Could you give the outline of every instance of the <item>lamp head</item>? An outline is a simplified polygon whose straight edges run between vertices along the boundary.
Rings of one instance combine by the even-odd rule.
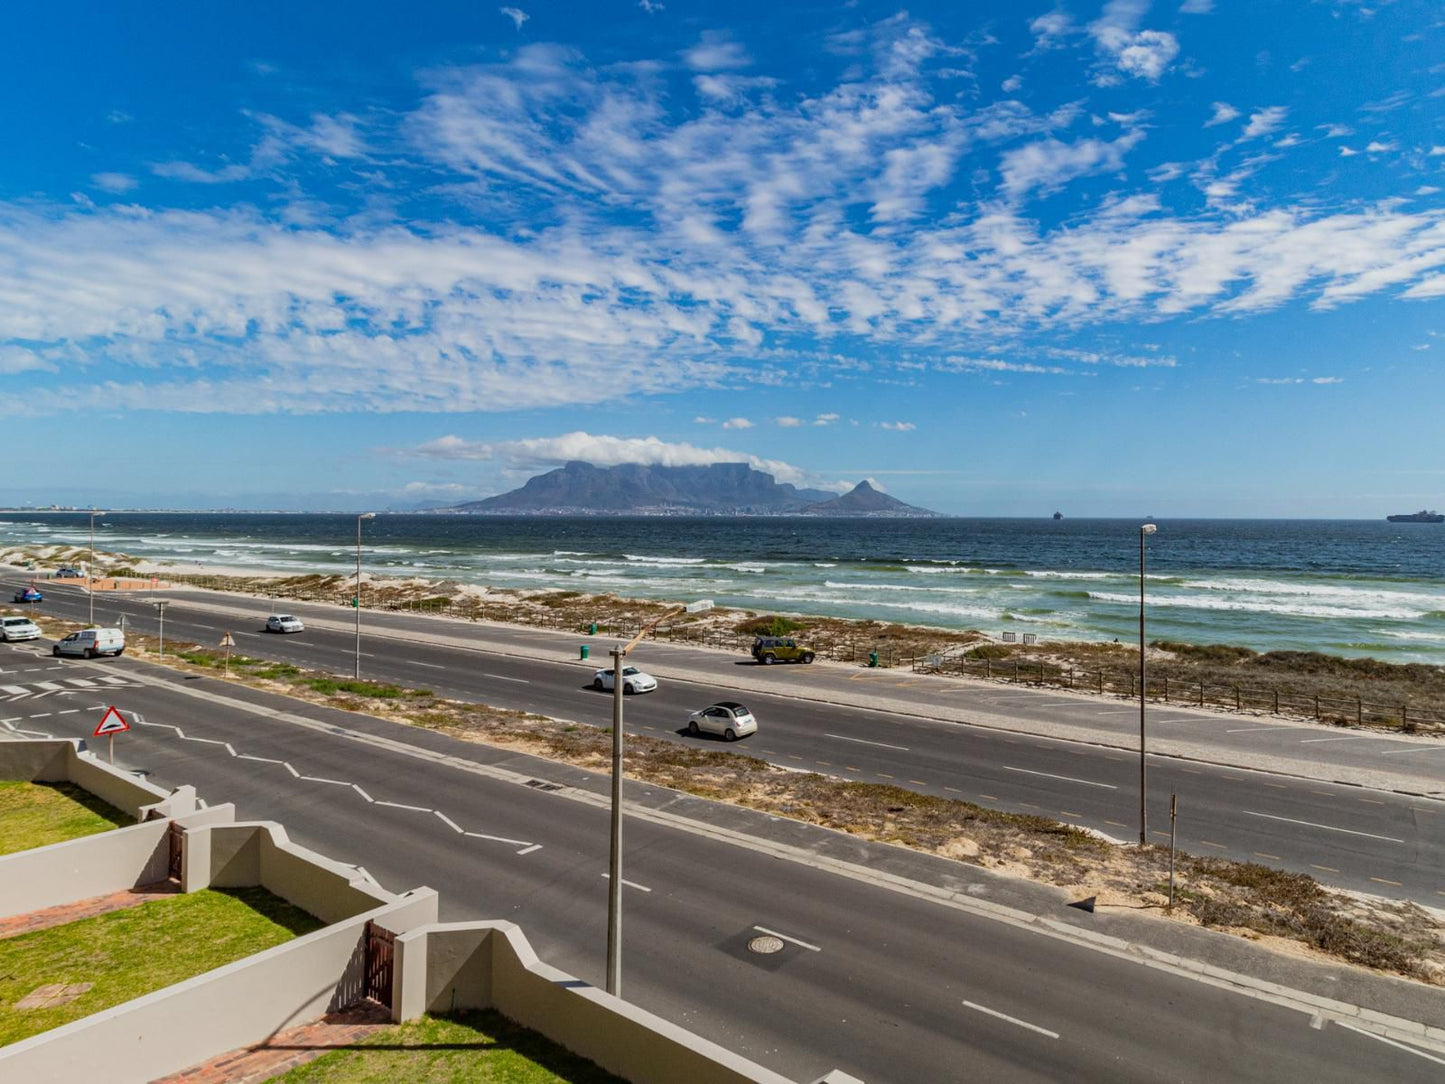
[[[1140,526],[1141,534],[1150,535],[1157,531],[1157,525],[1151,523],[1147,523]]]
[[[376,513],[372,512],[366,512],[358,515],[358,520],[367,520],[375,518]]]

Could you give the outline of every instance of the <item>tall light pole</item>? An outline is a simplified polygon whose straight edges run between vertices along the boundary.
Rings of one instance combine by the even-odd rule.
[[[356,570],[355,596],[353,601],[355,610],[355,664],[354,677],[360,680],[361,654],[361,544],[362,539],[361,528],[362,521],[375,518],[375,512],[369,512],[357,515]]]
[[[164,616],[165,608],[168,604],[170,600],[156,600],[152,603],[158,611],[159,623],[159,633],[158,658],[163,658],[164,648]]]
[[[87,589],[89,597],[89,610],[88,623],[94,626],[94,601],[95,555],[94,538],[95,520],[97,516],[105,516],[106,512],[93,509],[89,514],[90,520],[90,551],[89,564],[87,568]]]
[[[1145,538],[1157,531],[1157,526],[1151,523],[1141,524],[1139,540],[1140,572],[1139,640],[1140,650],[1139,662],[1140,674],[1139,709],[1140,741],[1140,845],[1147,844],[1147,786],[1146,763],[1146,655],[1147,651],[1145,635],[1145,577],[1146,559]]]
[[[622,786],[623,776],[624,724],[623,707],[624,689],[623,670],[626,656],[648,631],[664,620],[682,613],[699,613],[713,609],[712,600],[702,600],[673,608],[646,624],[626,646],[619,645],[610,652],[613,662],[613,723],[609,876],[606,988],[608,993],[620,997],[622,856],[621,845],[623,798]]]

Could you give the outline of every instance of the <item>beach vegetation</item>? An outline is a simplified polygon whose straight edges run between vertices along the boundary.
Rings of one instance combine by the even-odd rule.
[[[808,628],[807,623],[781,615],[763,615],[735,625],[735,631],[747,636],[763,636],[784,637]]]

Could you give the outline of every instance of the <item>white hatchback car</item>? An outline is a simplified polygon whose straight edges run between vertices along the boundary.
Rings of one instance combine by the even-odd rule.
[[[304,623],[298,618],[291,615],[273,615],[268,617],[266,624],[266,631],[281,633],[298,633],[304,631]]]
[[[623,671],[623,694],[641,693],[653,691],[657,688],[657,680],[634,666],[624,666]],[[613,668],[596,670],[592,684],[595,690],[610,690],[614,689]]]
[[[9,642],[37,639],[42,635],[41,629],[31,619],[22,616],[14,617],[7,617],[0,618],[0,639]]]
[[[693,735],[703,732],[719,735],[730,741],[755,733],[758,728],[755,718],[745,706],[736,702],[727,701],[717,703],[689,715],[688,732]]]

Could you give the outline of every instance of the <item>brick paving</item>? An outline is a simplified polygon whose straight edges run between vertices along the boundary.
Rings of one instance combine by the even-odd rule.
[[[339,1012],[328,1014],[319,1020],[279,1033],[262,1043],[230,1052],[157,1081],[151,1084],[260,1084],[297,1066],[311,1061],[334,1049],[348,1046],[381,1030],[392,1027],[388,1011],[376,1002],[368,1001]]]
[[[0,919],[0,939],[63,925],[110,912],[131,908],[149,901],[179,894],[180,886],[176,881],[164,881],[45,909]]]

